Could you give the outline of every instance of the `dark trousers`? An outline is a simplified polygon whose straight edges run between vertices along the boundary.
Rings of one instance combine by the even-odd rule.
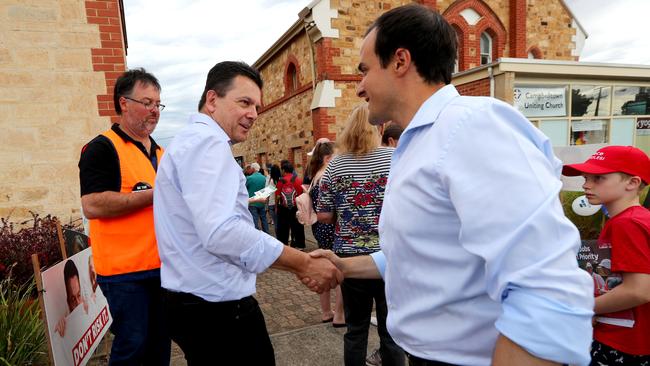
[[[401,348],[393,341],[386,328],[387,307],[383,280],[353,279],[345,279],[341,285],[347,330],[344,339],[344,358],[345,366],[365,366],[370,320],[374,300],[375,304],[380,342],[380,352],[383,366],[403,366],[405,362],[405,355]]]
[[[592,366],[611,365],[634,366],[645,366],[650,365],[650,355],[633,355],[624,353],[606,345],[595,340],[592,342],[591,353],[592,359],[590,365]]]
[[[169,365],[171,344],[162,316],[162,290],[160,286],[160,277],[128,282],[108,283],[104,282],[99,285],[108,303],[113,322],[110,328],[115,337],[112,344],[109,365]]]
[[[199,365],[248,365],[271,366],[275,365],[274,351],[267,331],[263,315],[256,300],[251,295],[240,300],[220,302],[209,302],[191,294],[166,291],[164,305],[166,319],[169,325],[169,330],[172,340],[178,344],[185,354],[188,366]]]
[[[304,226],[298,222],[296,216],[297,208],[293,208],[289,209],[281,205],[277,205],[278,211],[278,217],[277,236],[278,240],[285,244],[288,244],[289,238],[289,230],[291,230],[293,239],[292,243],[292,247],[299,248],[305,248],[305,239]]]

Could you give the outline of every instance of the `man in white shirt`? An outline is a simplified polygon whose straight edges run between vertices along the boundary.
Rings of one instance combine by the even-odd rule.
[[[553,155],[550,141],[511,106],[492,98],[478,97],[461,97],[450,82],[456,55],[457,40],[454,30],[437,12],[419,5],[408,5],[387,11],[371,25],[362,46],[359,68],[363,76],[356,93],[369,103],[370,122],[376,124],[391,120],[405,129],[393,156],[379,226],[381,251],[368,256],[339,259],[327,252],[314,253],[328,256],[342,269],[346,277],[373,278],[382,275],[385,281],[388,306],[387,327],[392,337],[408,354],[410,365],[511,365],[588,364],[592,331],[593,285],[587,273],[578,268],[576,256],[580,244],[578,230],[564,215],[559,200],[561,162]]]
[[[231,144],[244,141],[256,118],[261,104],[262,80],[258,71],[241,62],[220,62],[209,71],[197,114],[190,116],[190,124],[178,133],[167,150],[158,170],[154,195],[154,210],[155,226],[161,260],[161,284],[165,291],[165,314],[171,337],[182,349],[189,364],[258,365],[275,365],[274,354],[261,311],[254,297],[256,275],[270,267],[286,270],[296,274],[299,278],[315,276],[318,291],[335,287],[342,279],[341,273],[328,260],[314,258],[300,251],[286,246],[264,232],[255,229],[248,207],[248,195],[245,178],[231,151]]]

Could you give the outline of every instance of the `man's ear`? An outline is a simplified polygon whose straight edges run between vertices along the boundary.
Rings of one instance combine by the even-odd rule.
[[[215,91],[213,90],[208,90],[206,94],[206,99],[205,106],[208,112],[212,113],[216,110],[213,104],[214,104],[214,100],[218,97]]]
[[[403,48],[398,48],[395,52],[393,58],[393,68],[399,77],[403,75],[410,69],[411,65],[411,59],[410,50]]]

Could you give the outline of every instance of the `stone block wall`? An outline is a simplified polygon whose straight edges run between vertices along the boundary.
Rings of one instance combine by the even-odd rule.
[[[0,218],[10,215],[13,221],[31,217],[29,210],[41,215],[55,214],[65,221],[79,216],[80,210],[78,172],[77,165],[81,146],[110,125],[110,117],[102,117],[99,113],[98,95],[106,95],[108,87],[105,72],[96,67],[105,60],[93,58],[93,50],[103,49],[103,37],[107,32],[91,22],[87,5],[101,2],[72,0],[5,0],[0,3],[0,128],[3,132],[0,136]],[[107,0],[92,12],[97,21],[107,21],[109,26],[118,26],[107,33],[121,34],[117,0]],[[114,65],[112,72],[124,69],[124,53],[120,37],[121,54],[105,63]],[[111,24],[111,19],[118,19],[118,25]],[[119,48],[114,43],[110,50]],[[98,14],[99,9],[108,13]]]
[[[577,61],[577,57],[572,56],[572,50],[576,48],[575,43],[572,39],[576,32],[575,28],[572,27],[572,19],[568,11],[560,1],[534,0],[527,0],[527,42],[529,47],[537,47],[541,54],[541,58],[553,60],[566,60]]]

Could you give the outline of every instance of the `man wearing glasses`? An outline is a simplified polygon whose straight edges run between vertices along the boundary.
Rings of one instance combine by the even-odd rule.
[[[143,69],[134,69],[126,72],[116,80],[113,96],[115,109],[120,118],[111,128],[95,138],[82,148],[79,164],[80,174],[81,202],[84,215],[90,220],[90,235],[98,284],[108,301],[113,321],[111,330],[115,337],[113,342],[109,364],[125,364],[136,365],[145,364],[168,365],[170,357],[170,341],[161,320],[160,262],[153,224],[153,188],[157,170],[163,151],[150,136],[157,124],[164,105],[160,104],[160,85],[157,79]]]

